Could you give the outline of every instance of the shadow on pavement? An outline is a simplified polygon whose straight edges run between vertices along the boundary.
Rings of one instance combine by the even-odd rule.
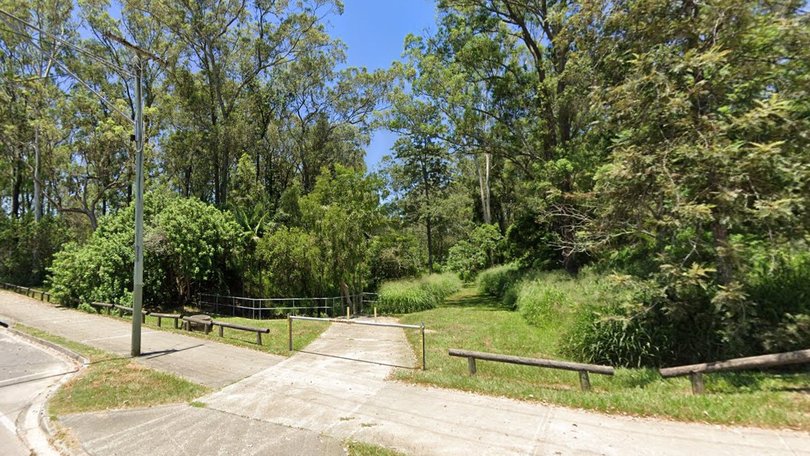
[[[347,357],[336,355],[314,352],[303,350],[294,350],[301,353],[311,354],[314,355],[342,359],[352,361],[385,366],[392,367],[415,370],[419,370],[419,367],[399,365],[374,361],[359,359]]]

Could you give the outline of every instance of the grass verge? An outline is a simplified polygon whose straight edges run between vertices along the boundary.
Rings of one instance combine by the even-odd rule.
[[[346,444],[346,448],[349,456],[403,456],[404,454],[400,452],[387,448],[371,444],[354,441],[348,441]]]
[[[810,431],[810,372],[782,373],[746,372],[712,374],[704,376],[707,395],[692,395],[688,378],[663,379],[654,369],[617,369],[614,378],[591,374],[592,392],[584,393],[579,390],[577,373],[557,370],[482,361],[477,362],[477,375],[469,376],[466,359],[451,358],[446,354],[449,347],[541,358],[561,358],[557,352],[559,332],[550,327],[540,328],[530,326],[518,312],[505,310],[496,299],[478,295],[473,288],[465,288],[447,300],[444,306],[427,311],[401,316],[402,323],[414,324],[423,321],[429,330],[427,343],[428,371],[399,370],[396,378],[409,382],[537,401],[604,412],[659,417],[685,421],[769,427],[786,427]],[[406,334],[416,354],[422,348],[418,334]]]
[[[172,319],[163,319],[161,328],[157,326],[158,317],[147,316],[145,326],[152,328],[203,338],[213,338],[217,341],[283,356],[290,356],[292,352],[288,351],[288,328],[286,319],[258,320],[236,317],[218,316],[216,320],[243,325],[270,329],[269,334],[262,334],[262,346],[257,345],[255,333],[231,329],[225,329],[223,338],[218,337],[218,329],[207,335],[201,332],[189,332],[174,328]],[[320,322],[296,321],[294,329],[294,349],[299,350],[304,348],[328,328],[329,324]],[[129,317],[112,316],[119,319],[129,320]]]
[[[58,390],[49,402],[49,413],[52,417],[66,414],[132,407],[144,407],[170,403],[188,402],[208,392],[208,388],[188,381],[173,375],[149,369],[120,356],[106,352],[33,328],[17,324],[15,329],[67,348],[86,357],[91,362],[84,370]]]
[[[215,320],[259,328],[268,328],[270,332],[262,335],[262,346],[256,345],[256,333],[245,331],[225,328],[223,337],[219,337],[218,332],[220,328],[216,327],[207,335],[200,331],[187,331],[180,329],[174,329],[172,319],[162,319],[162,327],[157,327],[157,317],[147,316],[145,327],[162,330],[211,340],[270,353],[283,356],[290,356],[291,354],[288,349],[288,324],[286,319],[257,320],[238,317],[214,317]],[[304,348],[329,327],[329,323],[296,320],[294,324],[294,349],[299,350]],[[129,317],[114,317],[122,319],[129,321]]]

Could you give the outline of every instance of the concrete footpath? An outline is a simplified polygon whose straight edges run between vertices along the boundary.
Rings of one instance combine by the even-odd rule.
[[[348,439],[364,441],[419,455],[516,454],[682,455],[687,454],[738,455],[810,455],[810,433],[684,423],[609,415],[455,391],[407,385],[386,380],[396,366],[412,366],[417,364],[401,329],[341,324],[334,324],[303,351],[259,370],[252,375],[200,399],[205,409],[184,405],[73,415],[60,420],[72,430],[87,451],[92,455],[219,454],[340,454],[339,442]],[[211,347],[206,358],[211,358],[209,365],[251,363],[260,353],[252,351],[238,362],[228,358],[227,347]],[[0,316],[11,311],[24,318],[24,311],[7,302],[25,300],[25,305],[45,306],[22,297],[0,295]],[[33,322],[18,317],[21,322],[75,339],[62,324],[51,319]],[[221,345],[166,333],[144,336],[164,343]],[[125,326],[123,322],[77,313],[79,318]],[[88,344],[106,344],[115,339],[83,336]],[[74,312],[54,310],[72,321]],[[169,366],[183,366],[182,356]],[[165,335],[182,339],[161,339]]]
[[[798,432],[702,425],[608,415],[454,391],[407,385],[386,380],[395,366],[413,366],[415,362],[401,330],[334,323],[322,336],[301,352],[261,372],[200,399],[214,417],[237,416],[288,429],[308,430],[339,440],[349,439],[373,443],[416,455],[462,455],[466,454],[517,455],[677,455],[692,454],[731,455],[810,455],[810,434]],[[165,417],[167,412],[151,410],[66,417],[63,421],[72,428],[93,454],[151,455],[172,452],[172,444],[149,438],[149,426],[134,436],[123,430],[108,436],[97,429],[111,421],[144,422],[161,429],[179,429]],[[181,423],[192,421],[183,409],[170,409]],[[280,454],[322,454],[303,450]],[[222,426],[211,424],[213,430],[228,429],[227,421]],[[245,444],[252,441],[247,433],[239,433],[237,438],[246,438]],[[151,443],[147,445],[135,445],[132,440]],[[204,452],[200,447],[193,454]]]
[[[142,356],[137,358],[137,362],[154,369],[175,374],[194,382],[214,388],[220,388],[261,371],[281,361],[283,357],[197,338],[151,329],[144,327],[142,331]],[[128,322],[59,307],[7,291],[0,291],[0,320],[21,323],[59,336],[126,357],[130,356],[131,326]]]

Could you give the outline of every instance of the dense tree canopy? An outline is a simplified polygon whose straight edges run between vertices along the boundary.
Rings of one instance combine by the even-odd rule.
[[[1,1],[0,67],[0,277],[39,282],[62,243],[49,280],[68,303],[78,304],[85,299],[128,299],[131,234],[125,226],[131,211],[134,149],[130,136],[135,107],[132,72],[137,56],[110,36],[118,35],[161,57],[144,62],[148,189],[152,192],[147,264],[161,273],[147,276],[147,299],[189,301],[197,291],[212,290],[256,296],[335,294],[343,285],[358,291],[377,286],[381,280],[448,268],[470,280],[481,268],[513,261],[512,269],[562,269],[574,276],[585,266],[620,276],[633,298],[609,311],[628,328],[660,328],[669,358],[706,358],[721,353],[747,353],[784,345],[785,334],[810,334],[808,300],[797,278],[806,277],[810,210],[810,15],[803,0],[709,0],[438,0],[435,31],[406,37],[401,60],[380,71],[345,67],[345,45],[327,33],[326,21],[344,8],[339,0],[267,1],[202,1],[130,0],[113,16],[107,1]],[[365,171],[364,152],[376,127],[393,131],[399,137],[375,174]],[[701,341],[685,341],[693,331],[701,333]]]

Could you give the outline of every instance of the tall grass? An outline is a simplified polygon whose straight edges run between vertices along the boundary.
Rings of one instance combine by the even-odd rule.
[[[447,297],[461,288],[462,283],[458,276],[452,273],[433,274],[417,279],[386,282],[382,284],[379,291],[378,306],[378,312],[385,314],[399,314],[415,312],[434,308]]]
[[[476,282],[477,288],[480,294],[487,295],[499,298],[503,298],[507,293],[509,289],[513,287],[520,281],[522,274],[516,263],[511,263],[490,268],[483,271],[478,275]]]

